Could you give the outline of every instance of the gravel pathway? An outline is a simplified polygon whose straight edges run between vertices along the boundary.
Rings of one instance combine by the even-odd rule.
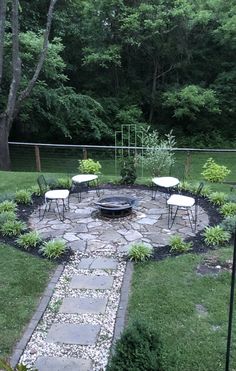
[[[62,370],[71,371],[92,371],[105,370],[109,355],[120,297],[120,292],[126,266],[126,256],[129,246],[136,242],[144,242],[155,247],[166,245],[171,235],[178,233],[184,236],[192,236],[187,216],[183,214],[178,217],[170,232],[167,228],[167,214],[166,201],[162,193],[157,193],[156,200],[151,200],[151,190],[124,189],[105,190],[103,196],[123,195],[136,198],[138,202],[132,214],[124,218],[110,219],[100,217],[99,213],[94,204],[97,200],[96,191],[90,191],[82,194],[82,200],[79,204],[76,195],[71,196],[70,209],[67,213],[64,222],[59,221],[54,213],[47,213],[43,220],[39,221],[37,211],[30,218],[30,226],[39,231],[43,237],[63,238],[75,253],[66,266],[56,286],[50,302],[42,318],[34,332],[21,358],[21,362],[31,367],[35,367],[40,371],[58,371]],[[203,229],[208,223],[208,215],[199,207],[199,214],[197,231]]]

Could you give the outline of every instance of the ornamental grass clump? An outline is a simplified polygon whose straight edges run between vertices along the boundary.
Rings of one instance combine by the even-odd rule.
[[[203,166],[203,171],[201,174],[204,178],[206,180],[213,183],[222,182],[225,178],[225,177],[231,173],[231,169],[230,171],[226,166],[217,164],[213,159],[214,158],[209,158]]]
[[[128,253],[128,258],[132,261],[138,262],[142,262],[148,260],[153,254],[153,250],[152,246],[147,245],[142,243],[137,243],[133,245],[132,245],[129,250]]]
[[[15,192],[15,202],[19,204],[27,204],[25,205],[32,203],[32,201],[31,197],[32,193],[28,190],[19,190]]]
[[[0,228],[2,235],[11,237],[12,236],[16,236],[20,235],[23,231],[27,229],[27,225],[23,222],[16,220],[9,220],[3,224]]]
[[[67,177],[62,177],[57,179],[58,185],[59,188],[68,189],[70,189],[72,185],[72,181],[71,178]]]
[[[30,232],[29,232],[19,236],[19,237],[16,241],[20,246],[27,250],[33,248],[37,247],[41,242],[42,240],[38,232],[36,231],[32,231]]]
[[[7,200],[0,203],[0,213],[4,212],[9,211],[15,212],[17,209],[17,204],[13,201],[9,201]]]
[[[222,205],[220,209],[220,213],[226,217],[228,216],[232,216],[236,215],[236,203],[232,202],[228,202],[223,205]]]
[[[204,233],[203,234],[204,238],[204,242],[209,246],[209,245],[214,246],[218,246],[222,244],[224,244],[230,240],[231,236],[231,234],[223,229],[223,227],[219,225],[212,227],[205,227]]]
[[[50,259],[54,259],[58,258],[66,252],[66,245],[65,241],[59,239],[55,239],[47,242],[44,242],[40,249],[40,251],[42,254],[44,256]]]
[[[223,192],[214,192],[210,194],[208,198],[209,198],[210,201],[214,204],[218,206],[221,206],[226,202],[227,198],[227,194]]]
[[[0,213],[0,225],[1,225],[8,221],[12,221],[17,219],[17,216],[15,212],[13,211],[5,211]]]
[[[192,246],[192,242],[185,242],[181,236],[179,235],[175,235],[171,237],[169,243],[171,247],[171,252],[177,252],[182,253],[186,252],[190,250]]]

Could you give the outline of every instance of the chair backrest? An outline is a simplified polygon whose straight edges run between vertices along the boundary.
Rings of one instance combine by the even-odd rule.
[[[37,179],[38,184],[40,189],[41,194],[43,194],[48,190],[48,186],[46,181],[43,175],[40,175]]]

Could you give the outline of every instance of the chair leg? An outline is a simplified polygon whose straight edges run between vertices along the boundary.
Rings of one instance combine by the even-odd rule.
[[[156,187],[154,183],[152,183],[152,200],[155,200],[156,199],[157,189],[157,185]]]
[[[177,213],[179,208],[177,206],[176,209],[174,214],[173,212],[173,207],[172,205],[168,205],[168,229],[171,229],[174,223]]]
[[[97,196],[100,197],[100,192],[98,180],[97,178],[95,181],[95,187]]]

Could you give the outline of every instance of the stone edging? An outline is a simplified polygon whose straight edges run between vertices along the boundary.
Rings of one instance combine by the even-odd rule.
[[[124,275],[121,290],[120,299],[118,308],[116,318],[114,329],[112,344],[111,351],[114,351],[115,344],[118,339],[119,339],[122,332],[126,324],[127,309],[130,290],[133,271],[133,263],[129,261],[128,261]]]
[[[10,363],[13,368],[15,368],[19,361],[23,353],[25,348],[44,313],[53,294],[54,289],[64,269],[64,264],[60,264],[57,268],[49,282],[43,294],[36,310],[34,314],[26,328],[20,341],[16,345],[14,349],[13,353],[10,359]]]

